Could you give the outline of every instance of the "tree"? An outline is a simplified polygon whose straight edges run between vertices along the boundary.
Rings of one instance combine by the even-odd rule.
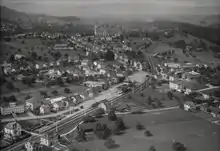
[[[14,102],[18,101],[16,97],[14,95],[10,95],[12,96],[9,96],[8,100]]]
[[[38,56],[38,60],[41,61],[42,60],[42,56]]]
[[[116,145],[114,140],[110,138],[104,142],[104,144],[106,147],[106,148],[110,149],[115,147],[115,145]]]
[[[145,129],[143,125],[139,122],[136,124],[136,129],[139,130],[141,130]]]
[[[57,96],[59,94],[57,90],[53,90],[52,93],[53,95]]]
[[[185,49],[185,46],[186,44],[184,40],[179,40],[174,43],[177,48],[180,48]]]
[[[111,130],[108,128],[106,124],[103,124],[103,125],[99,123],[98,122],[94,131],[95,135],[100,139],[105,139],[109,138],[111,134]]]
[[[61,86],[65,85],[64,84],[64,83],[61,77],[57,78],[57,84]]]
[[[178,62],[178,58],[174,58],[174,62]]]
[[[151,105],[153,101],[150,95],[147,100],[148,105]]]
[[[113,61],[114,59],[114,52],[113,52],[109,50],[104,54],[104,59],[106,59],[108,61]]]
[[[168,98],[172,100],[173,99],[173,95],[172,92],[168,91],[170,92],[167,92],[167,94]]]
[[[148,150],[149,151],[156,151],[155,147],[154,146],[150,146]]]
[[[144,132],[145,136],[149,137],[153,136],[151,132],[148,130],[147,130]]]
[[[185,145],[179,142],[173,141],[173,144],[172,145],[173,151],[186,151],[186,147],[184,146]]]
[[[108,119],[111,121],[116,121],[117,119],[117,117],[114,110],[111,110],[108,115]]]
[[[67,59],[69,56],[66,52],[64,55]]]
[[[7,82],[7,83],[6,87],[10,90],[14,90],[15,88],[15,87],[12,82]]]
[[[33,97],[31,95],[27,95],[25,98],[25,100],[27,100]]]
[[[159,99],[156,99],[155,104],[156,102],[155,106],[156,104],[156,107],[163,107],[163,105]]]
[[[101,118],[104,113],[105,115],[105,110],[103,108],[99,108],[95,113],[95,117],[99,118],[100,116]]]
[[[40,95],[45,96],[43,97],[48,96],[47,91],[40,91]]]
[[[38,56],[36,52],[32,52],[31,54],[32,58],[36,60],[37,59],[39,58],[37,58]]]
[[[62,55],[58,50],[54,55],[55,60],[57,60],[61,58],[62,56]]]
[[[64,91],[66,93],[70,93],[71,92],[69,88],[65,88]]]
[[[87,140],[86,139],[86,136],[84,131],[83,130],[79,128],[77,131],[77,135],[75,139],[80,142],[83,141]]]
[[[122,131],[126,129],[126,127],[123,120],[121,119],[123,118],[117,118],[115,122],[116,129],[119,129],[117,130]]]

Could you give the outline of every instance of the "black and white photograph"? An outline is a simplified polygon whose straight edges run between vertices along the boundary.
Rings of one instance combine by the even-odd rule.
[[[0,0],[0,137],[0,151],[7,151],[141,151],[220,151],[220,0],[214,0]]]

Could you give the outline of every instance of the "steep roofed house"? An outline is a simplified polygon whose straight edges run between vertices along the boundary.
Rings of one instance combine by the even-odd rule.
[[[8,123],[6,126],[5,124],[4,131],[4,137],[7,139],[15,139],[21,136],[21,132],[22,130],[21,125],[16,122],[12,122]]]
[[[38,108],[42,105],[42,102],[38,99],[33,97],[27,100],[26,101],[26,107],[27,111],[29,108],[32,112],[33,111]]]
[[[39,109],[40,111],[41,116],[42,115],[49,114],[51,111],[51,109],[49,105],[46,105],[42,104]]]

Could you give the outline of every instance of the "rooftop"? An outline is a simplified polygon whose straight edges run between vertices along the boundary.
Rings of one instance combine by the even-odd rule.
[[[5,128],[12,130],[16,127],[21,127],[20,124],[19,124],[16,122],[12,122],[8,123],[6,126],[5,124]]]

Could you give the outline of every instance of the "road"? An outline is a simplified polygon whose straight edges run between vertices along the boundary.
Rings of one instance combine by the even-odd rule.
[[[202,89],[195,91],[198,92],[202,92],[208,90],[216,89],[220,88],[220,86],[213,86],[211,87]]]

